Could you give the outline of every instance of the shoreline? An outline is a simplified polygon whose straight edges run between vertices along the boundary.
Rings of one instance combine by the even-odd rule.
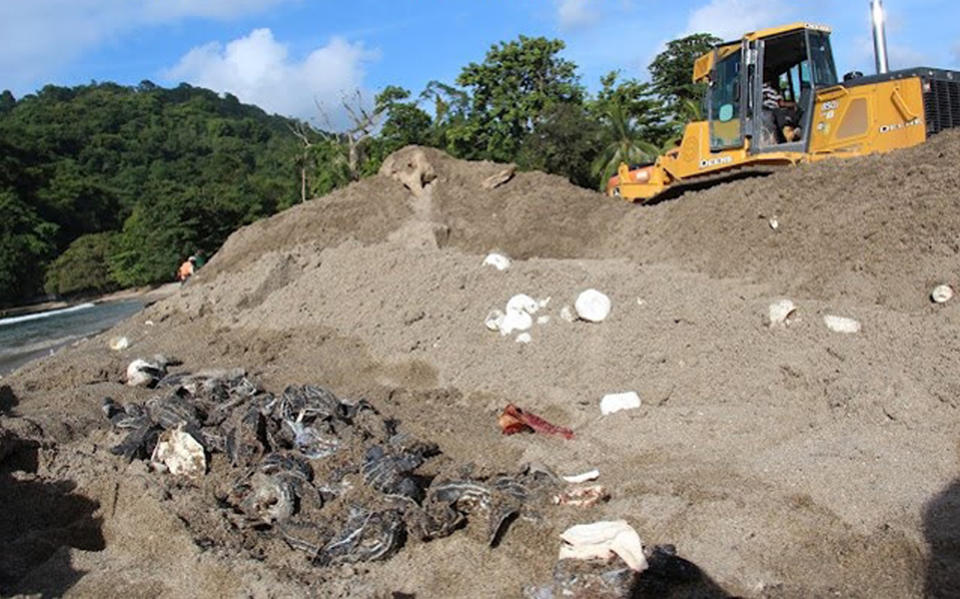
[[[87,303],[99,304],[106,302],[133,299],[143,299],[145,303],[151,303],[169,296],[176,292],[180,284],[175,282],[155,286],[133,287],[95,296],[79,296],[66,300],[55,300],[0,309],[0,319],[39,313],[66,308]]]

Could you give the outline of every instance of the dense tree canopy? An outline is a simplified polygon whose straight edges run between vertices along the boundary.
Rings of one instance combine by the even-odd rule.
[[[692,62],[717,39],[703,33],[671,42],[650,66],[649,84],[612,73],[601,79],[601,89],[591,97],[580,83],[575,64],[562,57],[563,41],[523,36],[491,47],[482,62],[466,64],[453,84],[433,80],[417,95],[397,86],[386,86],[368,106],[358,91],[345,97],[343,108],[354,121],[342,131],[323,131],[307,123],[268,114],[233,97],[184,84],[168,90],[145,80],[133,88],[102,82],[69,88],[50,85],[19,100],[8,91],[0,93],[0,293],[0,305],[27,300],[44,291],[57,294],[88,293],[170,280],[180,262],[199,249],[210,255],[238,227],[376,172],[385,156],[409,143],[439,147],[458,158],[495,160],[567,176],[574,184],[601,189],[619,163],[652,160],[664,146],[673,142],[686,121],[696,118],[702,89],[691,82]]]
[[[697,58],[710,50],[713,45],[720,43],[721,39],[709,34],[701,33],[668,42],[666,49],[655,57],[649,67],[653,89],[664,101],[671,116],[678,120],[683,120],[691,116],[690,105],[697,106],[703,96],[704,89],[703,84],[695,84],[692,79],[693,66]]]
[[[70,88],[46,86],[36,94],[16,100],[8,93],[0,94],[0,191],[4,217],[0,269],[0,303],[22,299],[40,291],[47,261],[68,250],[72,250],[48,269],[47,288],[50,292],[67,293],[168,280],[179,261],[199,249],[214,251],[231,231],[296,201],[292,154],[296,147],[283,119],[269,116],[256,107],[240,104],[235,97],[184,85],[166,90],[146,81],[134,88],[105,83]],[[66,272],[80,257],[85,264],[93,254],[106,262],[99,267],[86,269],[87,279]],[[88,236],[106,232],[119,233],[116,243],[104,244],[102,238]],[[90,280],[86,290],[80,282]]]
[[[518,40],[499,44],[489,50],[483,63],[472,63],[464,67],[456,82],[469,90],[471,99],[468,120],[457,128],[453,135],[456,153],[465,157],[509,161],[514,159],[525,138],[544,117],[546,112],[563,103],[581,103],[584,93],[576,74],[576,65],[558,56],[564,45],[562,41],[520,36]]]

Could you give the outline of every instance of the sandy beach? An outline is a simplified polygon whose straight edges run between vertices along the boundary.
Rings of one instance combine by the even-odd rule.
[[[504,165],[457,161],[433,149],[406,148],[397,163],[420,151],[437,174],[416,194],[396,179],[380,174],[236,231],[191,282],[90,342],[5,377],[0,388],[0,593],[46,596],[399,597],[519,597],[551,579],[565,528],[599,520],[627,520],[647,546],[672,544],[688,570],[637,596],[718,597],[953,597],[960,588],[957,410],[960,405],[960,303],[931,303],[933,286],[958,282],[960,135],[948,131],[917,148],[886,155],[802,165],[765,177],[743,179],[645,207],[623,203],[541,173],[521,173],[491,190],[482,183]],[[471,462],[482,472],[512,472],[534,462],[566,475],[597,468],[611,499],[591,507],[545,506],[535,519],[516,518],[494,548],[484,541],[475,518],[451,535],[422,542],[411,534],[388,559],[331,565],[314,563],[270,527],[245,530],[232,525],[223,501],[240,474],[223,453],[210,452],[207,472],[195,481],[150,469],[146,459],[125,460],[109,450],[124,438],[100,410],[105,396],[123,404],[147,401],[165,391],[125,386],[127,364],[159,353],[181,362],[171,372],[242,368],[267,391],[280,395],[288,385],[317,384],[352,402],[364,399],[409,435],[436,443],[441,454],[416,471],[429,478]],[[543,301],[525,344],[484,326],[485,317],[520,292]],[[574,439],[538,434],[501,435],[496,418],[509,402],[575,431]],[[562,315],[588,287],[608,295],[613,308],[604,322],[567,321]],[[607,416],[599,411],[605,393],[637,392],[642,406]],[[770,327],[769,306],[786,298],[797,307],[786,324]],[[855,319],[859,333],[835,333],[824,322],[827,315]],[[491,250],[513,259],[503,272],[482,263]],[[122,334],[130,347],[113,352],[106,341]],[[312,467],[316,484],[330,471],[319,459]],[[319,517],[339,518],[336,500]]]

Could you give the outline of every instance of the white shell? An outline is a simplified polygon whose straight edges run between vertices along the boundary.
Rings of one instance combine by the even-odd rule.
[[[931,299],[936,303],[944,303],[950,300],[954,295],[954,291],[952,287],[948,285],[942,284],[934,288],[931,293]]]
[[[529,314],[533,314],[537,312],[540,307],[539,302],[530,296],[525,294],[517,294],[510,298],[507,303],[506,308],[506,313],[515,312],[525,312]]]
[[[130,343],[128,338],[124,336],[120,336],[118,337],[114,337],[109,340],[109,346],[112,350],[116,351],[120,351],[129,347]]]
[[[163,464],[173,475],[195,476],[204,474],[206,470],[206,462],[203,447],[198,441],[179,427],[164,432],[160,436],[150,461],[155,465]]]
[[[605,415],[611,414],[622,410],[639,408],[641,405],[641,400],[636,392],[631,391],[622,393],[608,394],[603,397],[600,405],[602,414]]]
[[[508,311],[504,317],[500,325],[500,330],[502,335],[508,335],[515,331],[525,331],[530,329],[533,324],[533,319],[529,313],[521,311]]]
[[[501,310],[495,309],[490,311],[484,321],[486,327],[492,331],[500,331],[505,315]]]
[[[126,371],[127,385],[132,386],[146,386],[152,383],[156,378],[146,370],[157,369],[157,365],[139,358],[132,361],[128,366]]]
[[[577,484],[597,479],[599,476],[599,471],[595,469],[578,475],[562,476],[561,478],[567,482],[573,484]]]
[[[559,559],[608,559],[613,552],[617,555],[633,570],[641,572],[648,567],[643,551],[643,546],[638,534],[625,520],[603,521],[570,527],[560,535],[563,542],[559,554]]]
[[[548,324],[551,319],[551,317],[546,315],[542,316],[537,317],[537,324],[539,325],[543,325]]]
[[[769,219],[769,224],[771,229],[776,230],[779,228],[779,223],[778,218],[774,217]]]
[[[861,330],[861,324],[857,321],[851,318],[829,315],[825,315],[823,318],[825,325],[831,330],[835,332],[848,334],[855,333],[859,333]]]
[[[560,312],[560,318],[565,321],[571,323],[576,319],[570,307],[565,305]]]
[[[592,322],[602,322],[609,315],[611,308],[611,302],[608,296],[595,289],[588,289],[580,294],[575,303],[575,308],[578,315],[581,319]]]
[[[785,326],[788,324],[788,320],[796,310],[795,304],[790,299],[783,299],[769,305],[769,327]]]
[[[511,261],[506,255],[494,252],[487,255],[482,264],[492,266],[499,271],[503,271],[510,267]]]
[[[515,342],[522,343],[526,344],[531,342],[532,339],[530,333],[522,333],[516,336]]]

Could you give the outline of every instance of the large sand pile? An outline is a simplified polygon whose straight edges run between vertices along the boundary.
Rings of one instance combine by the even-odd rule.
[[[960,219],[956,204],[960,136],[950,132],[918,148],[887,155],[797,167],[765,178],[737,181],[646,207],[621,204],[542,173],[522,173],[492,190],[481,184],[503,165],[457,161],[431,149],[402,149],[398,162],[421,150],[437,176],[418,196],[387,175],[373,177],[238,231],[181,294],[152,306],[112,332],[4,379],[1,427],[0,591],[88,596],[237,596],[508,597],[550,576],[564,527],[593,520],[626,518],[648,544],[669,543],[702,572],[670,581],[678,596],[869,597],[952,596],[960,586],[960,500],[956,438],[960,304],[931,305],[927,295],[935,283],[957,283]],[[275,393],[290,383],[320,383],[348,398],[365,398],[409,432],[438,443],[447,459],[505,472],[535,460],[566,474],[597,468],[613,499],[589,510],[558,507],[537,523],[517,520],[495,549],[467,534],[408,545],[389,561],[330,567],[312,566],[278,539],[230,544],[208,516],[217,474],[193,485],[125,461],[107,451],[118,439],[98,410],[102,397],[141,402],[155,393],[121,385],[128,361],[158,352],[177,356],[185,369],[244,366]],[[486,330],[483,318],[517,292],[550,299],[528,345]],[[495,416],[510,401],[577,431],[573,441],[536,435],[500,436]],[[563,321],[558,314],[589,286],[605,291],[613,301],[612,315],[601,324]],[[642,408],[601,418],[598,401],[606,392],[638,391]],[[770,303],[785,296],[800,306],[788,328],[770,329],[762,321]],[[857,335],[833,334],[821,321],[825,313],[853,317],[864,325]],[[496,248],[516,260],[504,273],[480,264],[485,254]],[[127,334],[133,345],[119,354],[107,349],[106,337]]]

